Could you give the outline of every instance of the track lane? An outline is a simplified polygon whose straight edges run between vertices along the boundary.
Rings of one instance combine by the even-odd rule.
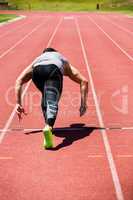
[[[102,137],[108,162],[112,177],[116,194],[116,198],[119,200],[124,200],[124,197],[119,178],[116,166],[114,161],[113,156],[111,149],[111,148],[107,134],[105,129],[103,130],[102,128],[101,133]],[[79,20],[76,20],[77,32],[78,32],[80,41],[83,54],[87,69],[90,82],[90,84],[92,91],[95,104],[96,108],[97,116],[99,123],[100,127],[105,127],[105,125],[103,119],[102,112],[100,108],[98,96],[97,96],[94,83],[93,80],[92,74],[91,72],[91,68],[89,64],[85,48],[81,32],[80,27],[78,21]]]
[[[97,42],[92,44],[95,49],[97,48],[97,54],[95,54],[95,55],[99,61],[100,68],[97,68],[93,69],[94,73],[102,73],[103,75],[103,80],[97,79],[96,81],[96,85],[100,83],[99,87],[103,88],[102,87],[103,83],[107,85],[108,90],[102,89],[103,91],[103,102],[106,102],[105,103],[104,107],[107,108],[110,103],[111,111],[110,116],[115,114],[115,116],[113,117],[106,117],[105,121],[106,120],[110,118],[112,120],[111,124],[121,125],[121,122],[123,127],[130,126],[132,125],[132,103],[128,97],[128,93],[132,94],[131,87],[132,89],[132,81],[131,77],[132,71],[132,60],[128,57],[126,55],[122,54],[120,49],[107,37],[106,36],[96,25],[93,21],[89,21],[91,22],[87,25],[92,27],[95,31],[96,28],[96,33],[95,37],[91,36],[92,40],[97,37],[96,41]],[[99,55],[99,53],[102,46],[103,45],[103,50]],[[89,55],[94,55],[93,53],[89,51]],[[115,85],[112,84],[112,80],[115,81]],[[109,49],[107,53],[104,49]],[[104,122],[108,125],[109,125],[107,121]],[[105,57],[107,61],[105,62]],[[104,100],[105,98],[109,100]],[[102,39],[100,42],[100,38]],[[93,62],[95,65],[97,64]],[[101,81],[103,81],[103,82],[102,84]],[[124,103],[122,102],[125,101]]]
[[[3,37],[8,36],[9,38],[11,33],[15,33],[16,31],[21,29],[26,28],[25,25],[29,25],[32,24],[35,20],[39,20],[43,17],[37,18],[38,17],[34,18],[36,17],[30,18],[32,17],[27,17],[27,19],[26,17],[24,21],[22,21],[20,20],[19,24],[15,24],[13,23],[2,26],[7,28],[7,30],[1,30],[0,28],[0,41]],[[12,27],[9,26],[10,24],[11,26]]]
[[[78,111],[79,106],[77,102],[78,94],[79,90],[78,86],[66,78],[65,77],[63,95],[60,104],[60,112],[55,127],[61,128],[70,126],[70,124],[81,123],[85,122],[89,129],[81,134],[81,130],[75,132],[63,130],[56,132],[55,143],[57,147],[57,151],[45,151],[41,149],[42,133],[30,134],[30,133],[26,135],[22,133],[14,132],[8,135],[3,142],[1,146],[1,151],[5,157],[6,157],[9,152],[14,159],[9,164],[10,168],[5,168],[9,163],[2,162],[2,173],[8,173],[8,178],[6,176],[2,179],[4,183],[8,179],[9,183],[7,187],[10,195],[20,198],[27,199],[32,198],[33,200],[37,198],[43,199],[45,195],[48,199],[61,199],[65,197],[67,199],[82,200],[80,199],[88,200],[88,197],[95,200],[102,199],[104,194],[107,200],[116,199],[110,172],[109,169],[101,136],[98,130],[90,126],[98,126],[98,122],[95,108],[93,105],[83,118],[79,118]],[[58,49],[68,57],[72,62],[72,64],[77,66],[85,76],[87,73],[81,49],[79,46],[80,44],[74,21],[72,20],[64,20],[59,29],[52,42],[52,46]],[[28,117],[24,119],[22,126],[27,127],[32,125],[33,129],[36,126],[40,127],[43,126],[42,116],[39,107],[34,105],[32,112]],[[28,90],[35,93],[35,89],[32,84]],[[11,126],[17,126],[17,119],[15,118]],[[38,104],[39,96],[36,94],[34,101]],[[13,168],[17,172],[15,176],[13,176],[14,172],[9,169]],[[90,98],[92,102],[92,93],[90,90]],[[72,43],[76,45],[69,46],[68,43]],[[12,181],[13,188],[9,186]],[[67,42],[59,43],[60,40]],[[21,162],[19,156],[21,153]],[[70,98],[74,100],[72,102]],[[10,152],[8,151],[10,146]],[[111,184],[104,184],[109,183]]]
[[[97,27],[98,28],[106,35],[107,38],[111,40],[114,44],[115,45],[132,61],[133,61],[132,46],[132,37],[128,35],[124,32],[121,32],[121,30],[118,30],[113,27],[115,26],[113,26],[108,23],[104,21],[99,17],[97,16],[93,16],[93,18],[89,16],[88,15],[89,20],[93,22]],[[113,29],[115,31],[112,31],[112,27]]]
[[[41,199],[47,196],[48,199],[55,198],[62,199],[61,193],[63,193],[67,199],[83,199],[88,200],[88,193],[85,192],[89,190],[89,197],[93,199],[103,199],[103,195],[108,199],[116,199],[115,194],[113,191],[113,185],[110,181],[112,177],[108,174],[109,170],[107,163],[103,168],[103,163],[106,163],[106,157],[103,146],[99,143],[102,139],[98,130],[90,129],[90,133],[89,137],[85,136],[82,140],[80,139],[75,140],[72,145],[67,143],[68,146],[61,146],[57,152],[44,152],[40,147],[40,141],[42,140],[42,136],[40,133],[36,134],[29,134],[25,135],[18,132],[14,132],[8,135],[1,147],[1,152],[5,158],[12,157],[13,159],[7,162],[6,158],[2,163],[1,173],[6,174],[2,179],[4,183],[9,182],[6,186],[6,191],[17,199],[29,199],[31,196],[33,200],[37,198]],[[120,126],[125,122],[126,126],[130,116],[127,120],[125,115],[122,121],[121,113],[117,113],[115,109],[108,109],[109,105],[110,99],[102,96],[103,95],[110,97],[110,91],[106,93],[104,90],[108,88],[112,91],[126,83],[130,76],[131,78],[131,63],[121,56],[116,60],[118,64],[122,58],[127,67],[123,67],[122,70],[120,64],[116,71],[116,65],[110,62],[110,71],[107,70],[107,62],[104,64],[105,54],[109,61],[112,56],[116,55],[117,50],[110,43],[105,37],[90,24],[88,29],[84,23],[85,19],[84,17],[82,22],[80,18],[80,25],[87,52],[89,56],[89,61],[93,67],[92,72],[96,86],[97,93],[102,99],[101,105],[102,107],[104,120],[110,125],[116,123],[116,114],[120,122]],[[64,22],[66,27],[61,26],[52,43],[54,47],[61,50],[76,66],[82,66],[81,72],[86,75],[85,65],[80,48],[70,47],[66,41],[63,48],[62,43],[59,43],[59,39],[64,41],[68,40],[71,44],[75,43],[79,47],[79,42],[74,30],[70,33],[70,26],[73,30],[73,22],[67,21],[69,22]],[[132,159],[126,158],[127,162],[124,161],[125,158],[120,156],[123,152],[123,147],[121,146],[121,151],[115,148],[115,141],[120,145],[123,145],[122,141],[127,141],[126,145],[129,144],[129,140],[126,136],[120,139],[119,135],[123,133],[121,131],[118,135],[119,138],[114,140],[114,132],[108,132],[110,137],[109,139],[111,144],[115,160],[119,169],[119,175],[121,180],[122,186],[126,200],[130,200],[132,196],[132,179],[123,175],[129,168],[128,175],[132,177],[131,171],[128,166],[129,163],[132,167],[131,160]],[[79,119],[77,112],[78,106],[71,102],[68,97],[68,88],[72,88],[71,93],[75,95],[76,86],[73,89],[73,84],[66,79],[65,82],[66,87],[60,107],[61,115],[65,107],[65,113],[63,117],[65,119],[58,118],[56,125],[58,127],[62,126],[67,127],[71,122],[76,123]],[[31,121],[34,127],[39,126],[37,127],[43,126],[42,121],[42,117],[39,113],[39,109],[35,105],[34,110],[31,109],[32,114],[25,118],[22,125],[25,127],[29,127]],[[86,117],[81,119],[81,122],[85,122],[94,125],[98,125],[95,108],[96,107],[92,107],[93,116],[88,112]],[[55,139],[56,145],[60,145],[66,136],[69,132],[64,131],[62,137],[59,130]],[[12,127],[17,125],[17,119],[14,119]],[[71,105],[73,108],[73,112],[67,112]],[[34,92],[35,88],[31,84],[30,91]],[[88,163],[87,170],[83,170],[86,163]],[[38,103],[38,95],[34,97],[36,102]],[[127,145],[125,151],[131,153]],[[82,167],[82,175],[79,179],[79,175],[81,172],[81,165]],[[22,183],[27,183],[27,179],[31,184],[25,185]],[[109,52],[107,52],[107,47],[111,47]],[[5,190],[3,184],[1,187],[4,192]],[[90,98],[92,101],[92,93],[90,93]],[[103,188],[104,183],[109,183]],[[81,183],[76,186],[75,182]],[[105,50],[106,51],[101,51],[101,47]],[[16,173],[15,177],[12,168]],[[54,191],[53,193],[49,193],[50,190]],[[107,114],[111,112],[111,116],[107,115]],[[81,56],[77,59],[77,55]],[[45,157],[44,161],[41,157]],[[72,48],[75,53],[72,53]],[[113,78],[114,84],[111,81]],[[89,172],[89,179],[87,179],[88,175]],[[107,83],[105,89],[105,82]],[[5,197],[8,195],[4,193]],[[72,163],[69,166],[68,163]],[[80,195],[78,192],[80,189]],[[79,59],[81,63],[78,62]],[[112,110],[114,111],[112,115]],[[110,77],[111,72],[112,76]],[[92,103],[94,105],[93,100]]]
[[[123,17],[123,15],[121,16],[122,15],[118,15],[114,18],[113,16],[109,16],[109,19],[116,23],[117,23],[121,26],[122,26],[130,31],[133,31],[133,26],[132,28],[133,23],[133,19],[126,16]]]
[[[84,37],[83,37],[86,42],[85,44],[90,62],[92,66],[92,73],[94,78],[94,82],[96,87],[97,95],[102,93],[102,97],[100,102],[100,106],[103,113],[103,117],[106,126],[121,127],[132,126],[132,94],[133,96],[132,90],[133,84],[131,76],[132,72],[132,62],[126,57],[121,55],[120,50],[114,46],[108,38],[93,24],[89,23],[88,25],[88,29],[93,29],[93,34],[95,31],[95,35],[89,34],[89,42],[86,41],[88,36],[83,33]],[[130,130],[122,131],[113,130],[111,131],[107,131],[108,136],[111,147],[116,165],[121,184],[124,195],[124,199],[130,200],[132,195],[132,177],[129,176],[127,181],[126,175],[128,168],[129,170],[128,174],[132,174],[131,170],[127,166],[132,165],[132,160],[130,156],[132,156],[131,146],[132,140],[132,135]],[[81,20],[80,24],[84,23]],[[95,59],[98,59],[96,64]],[[102,52],[100,51],[102,46]],[[94,50],[92,53],[92,49]]]
[[[25,38],[30,36],[30,33],[34,32],[35,29],[36,31],[39,27],[44,25],[46,20],[47,21],[48,19],[46,18],[45,20],[43,19],[39,20],[39,22],[38,24],[38,20],[33,20],[32,18],[32,22],[30,24],[26,24],[24,28],[23,26],[23,29],[18,29],[15,35],[12,31],[12,34],[11,32],[9,37],[8,35],[4,37],[4,41],[2,37],[2,39],[0,39],[1,44],[0,51],[0,59],[4,57],[8,52],[11,49],[19,43],[20,40],[20,42],[24,39],[22,38],[26,39]]]
[[[133,36],[133,31],[130,30],[124,27],[124,24],[123,26],[115,22],[111,19],[107,18],[109,17],[103,16],[102,18],[106,21],[110,23],[114,26],[123,31],[127,33],[131,36]]]
[[[12,29],[17,28],[15,27],[21,25],[21,24],[26,22],[26,21],[30,19],[26,17],[24,18],[23,18],[19,20],[13,22],[0,26],[0,34],[1,36],[4,32],[8,32],[10,30],[8,29]]]

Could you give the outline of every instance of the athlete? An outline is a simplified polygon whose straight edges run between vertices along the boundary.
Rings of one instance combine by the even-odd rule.
[[[62,94],[63,76],[67,76],[72,80],[80,85],[81,101],[80,110],[79,108],[80,114],[81,117],[86,112],[87,106],[88,83],[88,82],[86,78],[74,67],[72,66],[64,56],[54,49],[52,48],[46,48],[40,56],[36,58],[34,62],[23,71],[16,81],[15,89],[17,102],[16,112],[20,120],[22,118],[22,114],[26,114],[22,104],[22,86],[27,82],[32,79],[32,80],[35,85],[40,91],[42,94],[41,106],[45,121],[45,126],[43,130],[44,138],[43,145],[46,149],[53,148],[53,139],[52,130],[57,116],[58,108],[58,104],[61,94]]]

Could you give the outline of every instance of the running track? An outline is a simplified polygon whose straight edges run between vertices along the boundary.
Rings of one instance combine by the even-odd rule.
[[[132,168],[133,160],[133,150],[132,146],[133,142],[133,127],[132,123],[133,115],[133,103],[132,99],[133,93],[133,83],[132,79],[133,69],[133,19],[125,15],[111,14],[100,14],[74,13],[64,14],[36,12],[22,12],[18,14],[26,15],[27,17],[19,21],[0,27],[0,80],[1,90],[0,103],[1,107],[0,118],[0,195],[0,200],[6,200],[10,198],[17,200],[37,200],[35,199],[44,200],[100,200],[104,199],[109,200],[133,200],[133,194],[132,187],[133,185],[133,172]],[[39,105],[40,95],[36,90],[32,83],[27,84],[24,91],[24,103],[29,115],[23,119],[20,125],[14,111],[15,106],[14,85],[16,79],[24,68],[30,64],[40,53],[47,46],[51,46],[57,49],[61,52],[88,78],[89,82],[88,112],[80,119],[78,111],[79,103],[79,89],[77,85],[64,77],[64,88],[60,106],[59,114],[55,126],[55,149],[52,151],[43,150],[41,146],[42,142],[42,133],[35,130],[43,128],[43,118],[41,114]],[[10,131],[7,130],[21,127],[28,130]],[[82,124],[86,124],[84,128]],[[100,129],[103,127],[107,129]]]

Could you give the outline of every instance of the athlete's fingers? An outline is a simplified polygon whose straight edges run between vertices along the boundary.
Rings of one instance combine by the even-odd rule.
[[[81,106],[80,109],[80,116],[83,116],[85,114],[87,107],[85,106]]]
[[[18,119],[20,122],[22,118],[22,117],[21,113],[17,113]]]
[[[17,110],[16,108],[16,112],[18,116],[19,121],[22,120],[22,114],[27,115],[27,114],[24,109],[21,105],[18,105]]]

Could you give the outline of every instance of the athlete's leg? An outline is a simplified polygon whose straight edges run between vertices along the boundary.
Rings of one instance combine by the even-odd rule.
[[[53,127],[57,116],[58,110],[58,105],[59,101],[62,91],[62,76],[58,70],[59,69],[57,69],[48,80],[45,81],[44,87],[44,91],[42,99],[42,108],[46,123],[47,124],[52,127]]]
[[[49,125],[53,127],[53,126],[55,122],[58,110],[58,105],[59,99],[61,95],[62,90],[63,78],[61,73],[59,69],[54,65],[50,65],[46,66],[37,66],[35,69],[34,67],[32,79],[37,88],[41,91],[42,95],[42,99],[41,104],[42,109],[45,120],[45,122]]]
[[[42,98],[41,105],[46,124],[44,129],[43,130],[44,136],[44,140],[43,145],[45,148],[49,148],[53,147],[52,133],[52,129],[56,119],[58,110],[58,104],[62,91],[63,78],[61,73],[57,67],[53,65],[49,65],[51,66],[37,66],[36,69],[33,70],[33,75],[32,79],[36,86],[41,92],[42,94]]]
[[[42,106],[43,114],[45,119],[45,123],[46,123],[44,130],[43,128],[44,137],[43,146],[48,149],[48,148],[52,148],[54,146],[53,144],[53,140],[52,129],[54,125],[57,116],[58,108],[58,103],[61,95],[62,89],[62,76],[59,71],[58,69],[54,68],[54,71],[52,68],[52,72],[46,81],[45,80],[44,86],[44,90],[42,98]]]

